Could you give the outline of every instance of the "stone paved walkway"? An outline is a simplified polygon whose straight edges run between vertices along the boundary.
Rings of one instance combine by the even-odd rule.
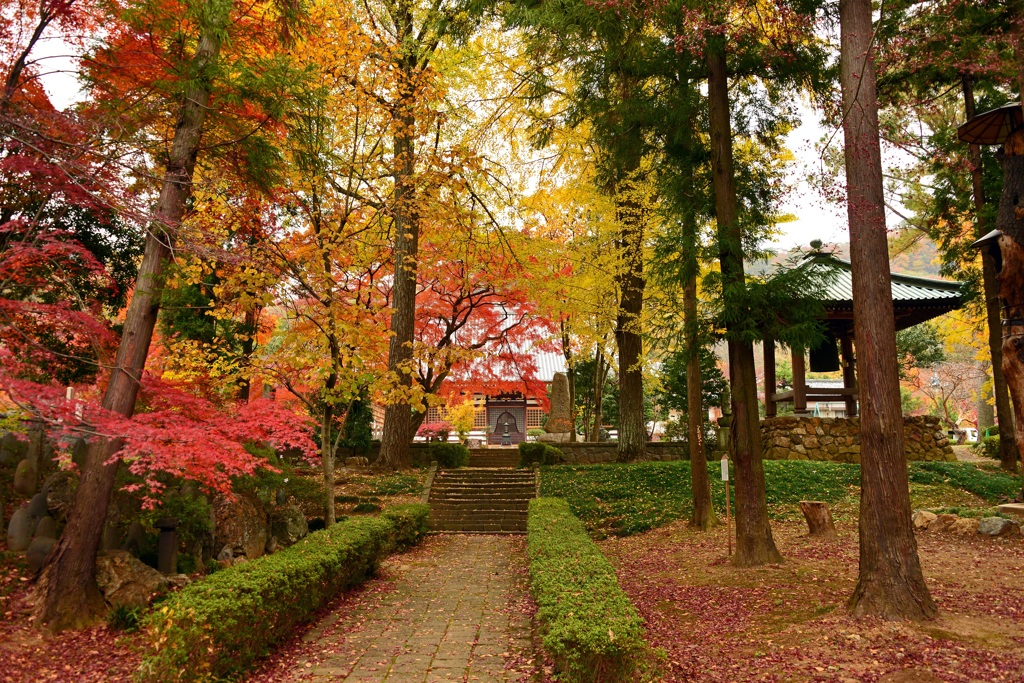
[[[523,554],[523,537],[468,535],[433,537],[426,542],[433,547],[408,559],[398,557],[396,586],[372,607],[360,607],[347,614],[332,613],[302,638],[314,642],[320,652],[330,652],[312,667],[301,666],[286,678],[292,681],[363,683],[421,683],[439,681],[506,683],[529,681],[533,658],[529,616],[513,607],[523,601],[525,586],[512,554]]]

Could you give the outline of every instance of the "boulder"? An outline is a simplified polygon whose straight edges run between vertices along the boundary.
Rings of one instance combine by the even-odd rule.
[[[9,522],[7,530],[7,542],[8,550],[16,552],[21,552],[27,550],[31,542],[32,538],[37,522],[29,513],[28,506],[24,505],[17,509],[13,514]]]
[[[954,522],[947,528],[947,532],[962,536],[973,535],[976,533],[979,526],[979,523],[977,519],[969,518],[960,518]]]
[[[55,538],[41,537],[36,537],[30,544],[26,552],[27,561],[30,573],[34,575],[41,570],[48,556],[56,544]]]
[[[923,531],[929,527],[938,517],[938,515],[927,510],[919,510],[913,513],[913,527]]]
[[[989,536],[997,537],[1020,534],[1020,525],[1015,521],[1000,517],[988,517],[981,520],[976,533]]]
[[[35,538],[47,538],[56,540],[58,535],[56,522],[51,516],[47,515],[40,519],[35,530]]]
[[[233,558],[233,553],[230,547],[226,546],[218,553],[216,559],[218,562],[222,562],[226,561],[230,563]]]
[[[174,574],[166,577],[170,588],[177,590],[186,587],[192,583],[192,579],[186,574]]]
[[[567,377],[565,373],[554,373],[550,389],[550,409],[544,430],[548,433],[571,433],[574,427],[569,399],[569,386]]]
[[[56,521],[65,522],[70,511],[74,504],[77,491],[78,479],[74,473],[62,470],[51,474],[43,484],[43,491],[45,495],[47,508]]]
[[[22,459],[18,464],[14,475],[13,488],[19,493],[25,496],[31,496],[36,492],[37,484],[37,474],[35,466],[27,459]]]
[[[129,552],[137,557],[143,555],[150,545],[147,532],[139,521],[133,521],[129,527],[124,541],[121,545],[121,550]]]
[[[265,554],[272,554],[279,549],[279,544],[278,539],[274,536],[270,536],[267,541],[265,548]]]
[[[956,515],[952,514],[942,514],[937,516],[936,520],[932,523],[931,527],[939,531],[945,531],[960,518]]]
[[[346,457],[344,462],[346,466],[353,467],[364,467],[369,466],[369,461],[367,457],[361,456],[355,456],[351,457]]]
[[[276,537],[281,547],[287,547],[299,541],[309,533],[307,521],[301,509],[295,505],[290,505],[276,511],[271,522],[271,534]]]
[[[219,496],[213,500],[215,547],[229,547],[235,557],[243,555],[250,559],[256,559],[264,554],[267,538],[267,516],[262,504],[258,499],[245,495],[237,495],[233,499],[225,496]]]
[[[153,597],[163,593],[167,590],[169,583],[168,579],[155,569],[144,564],[127,551],[116,550],[101,552],[97,558],[97,583],[109,606],[123,605],[131,607],[146,607]]]
[[[29,514],[36,519],[40,519],[48,515],[48,511],[46,499],[46,495],[40,492],[35,494],[31,499],[28,505]]]

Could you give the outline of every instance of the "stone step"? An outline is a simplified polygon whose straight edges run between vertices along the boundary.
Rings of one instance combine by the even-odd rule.
[[[430,510],[467,510],[471,512],[475,510],[526,510],[529,506],[529,498],[518,501],[511,501],[503,499],[491,500],[455,500],[448,498],[437,500],[430,500]]]
[[[519,512],[490,513],[470,514],[463,514],[447,512],[441,513],[432,513],[430,517],[431,523],[452,523],[463,522],[484,523],[508,521],[525,522],[527,518],[527,514],[524,510]]]
[[[492,491],[437,491],[431,490],[429,501],[442,500],[459,500],[489,502],[504,500],[528,500],[532,498],[534,493],[534,488],[526,492]]]
[[[535,482],[484,482],[469,484],[462,482],[435,481],[430,488],[432,492],[436,491],[473,493],[499,492],[503,493],[512,492],[530,494],[536,489]]]

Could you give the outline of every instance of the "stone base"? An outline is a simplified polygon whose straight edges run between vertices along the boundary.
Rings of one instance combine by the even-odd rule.
[[[761,420],[761,439],[763,458],[771,459],[811,460],[859,463],[861,447],[859,435],[860,429],[859,418],[826,418],[785,416]],[[936,417],[928,416],[904,416],[904,438],[907,461],[957,461],[945,431]]]

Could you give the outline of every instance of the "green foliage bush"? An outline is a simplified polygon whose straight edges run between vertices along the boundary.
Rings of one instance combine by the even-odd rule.
[[[968,463],[940,462],[913,462],[909,468],[909,479],[911,483],[931,485],[944,484],[966,491],[977,496],[994,505],[1012,499],[1021,491],[1021,478],[1001,470],[987,471]]]
[[[562,451],[558,448],[547,443],[535,442],[520,442],[518,446],[520,457],[520,467],[531,467],[534,462],[537,462],[544,466],[548,466],[556,464],[562,461],[563,457]]]
[[[441,442],[432,442],[429,447],[431,459],[437,461],[442,468],[455,468],[467,466],[469,462],[470,453],[467,447],[461,444],[453,444]]]
[[[971,447],[972,451],[976,454],[980,456],[998,460],[1000,459],[1000,438],[998,434],[992,436],[984,437]]]
[[[151,642],[137,673],[137,679],[147,683],[182,682],[228,677],[244,670],[334,595],[362,581],[373,573],[379,560],[395,550],[414,544],[425,531],[429,509],[426,505],[416,504],[389,508],[379,516],[351,519],[309,536],[286,550],[216,572],[173,595],[142,622]]]
[[[531,501],[529,509],[527,545],[531,591],[538,604],[537,616],[541,624],[544,648],[552,656],[561,672],[560,680],[593,683],[628,680],[638,664],[645,645],[642,622],[635,608],[618,584],[614,569],[590,538],[580,520],[573,516],[565,500],[554,498],[539,498]]]

